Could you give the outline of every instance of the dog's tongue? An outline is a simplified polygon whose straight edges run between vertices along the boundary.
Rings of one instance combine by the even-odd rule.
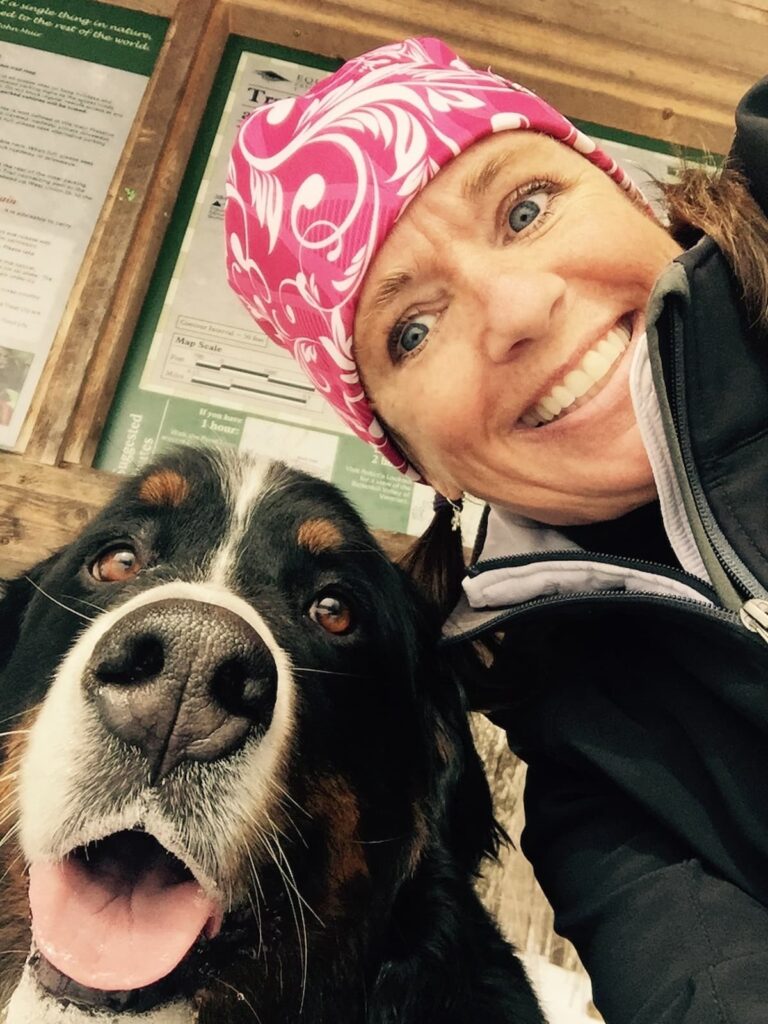
[[[221,914],[217,905],[207,898],[195,880],[181,879],[163,858],[156,858],[138,871],[124,871],[122,865],[109,860],[95,868],[84,861],[72,859],[56,864],[36,863],[30,869],[30,901],[34,939],[39,950],[57,970],[85,987],[107,991],[127,991],[150,985],[169,974],[193,947],[204,930],[211,937],[220,927]]]

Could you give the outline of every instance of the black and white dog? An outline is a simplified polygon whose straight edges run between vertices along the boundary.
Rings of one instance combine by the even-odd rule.
[[[470,738],[460,688],[437,652],[437,629],[402,573],[389,562],[352,508],[332,486],[280,465],[207,451],[183,450],[164,458],[127,484],[69,547],[0,590],[0,730],[5,736],[0,785],[0,1018],[6,1024],[141,1024],[238,1024],[540,1024],[542,1017],[519,962],[481,907],[471,887],[474,871],[496,840],[489,792]]]

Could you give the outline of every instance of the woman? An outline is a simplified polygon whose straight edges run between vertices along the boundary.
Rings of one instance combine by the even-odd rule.
[[[728,168],[715,183],[696,173],[669,193],[671,232],[658,223],[621,169],[542,100],[488,72],[473,71],[437,40],[412,40],[353,59],[301,100],[279,102],[246,120],[232,153],[227,219],[229,280],[267,334],[290,351],[354,430],[402,471],[426,480],[445,497],[411,564],[444,603],[455,597],[460,537],[453,529],[458,500],[465,490],[490,504],[460,600],[446,627],[452,643],[483,640],[488,665],[471,697],[507,729],[511,747],[529,763],[523,845],[556,912],[556,927],[574,942],[593,980],[596,1002],[609,1024],[705,1024],[761,1021],[768,1002],[768,818],[761,795],[768,769],[768,535],[765,522],[768,455],[768,224],[768,79],[748,94],[737,112],[737,135]]]

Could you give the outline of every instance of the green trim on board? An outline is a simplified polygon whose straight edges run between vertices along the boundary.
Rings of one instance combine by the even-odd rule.
[[[0,42],[17,44],[147,76],[151,75],[168,27],[169,19],[92,0],[0,0]]]

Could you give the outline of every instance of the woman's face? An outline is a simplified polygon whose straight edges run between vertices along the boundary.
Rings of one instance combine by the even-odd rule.
[[[663,228],[632,203],[606,174],[564,144],[535,133],[512,131],[482,140],[448,164],[405,211],[373,262],[365,280],[354,328],[356,357],[366,391],[379,416],[391,427],[432,485],[451,498],[465,491],[548,523],[565,524],[611,519],[653,499],[655,489],[629,397],[628,370],[634,343],[644,329],[643,310],[656,277],[680,249]]]

